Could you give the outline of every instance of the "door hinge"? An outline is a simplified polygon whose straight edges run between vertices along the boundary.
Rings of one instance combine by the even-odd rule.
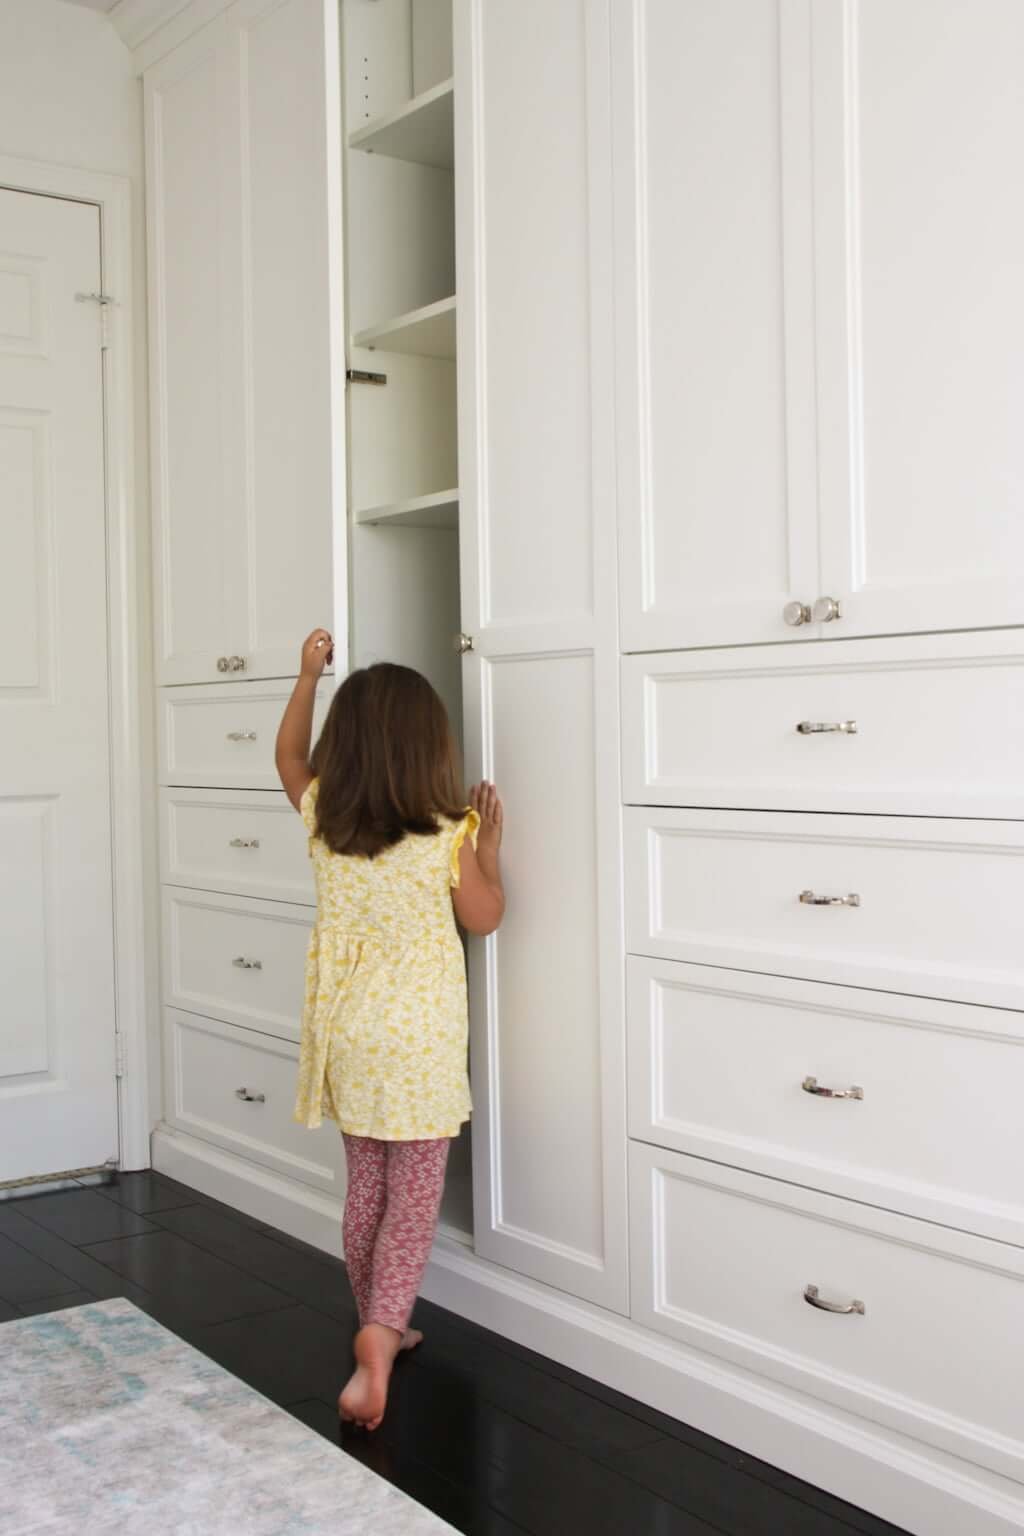
[[[126,1070],[126,1054],[125,1037],[121,1032],[115,1032],[115,1076],[119,1080],[124,1078]]]
[[[359,369],[349,368],[346,372],[346,382],[351,383],[362,383],[383,386],[387,384],[387,374]]]
[[[100,308],[100,325],[101,349],[106,350],[109,345],[109,309],[114,306],[116,302],[112,295],[102,292],[76,292],[75,301],[79,303],[95,303]]]

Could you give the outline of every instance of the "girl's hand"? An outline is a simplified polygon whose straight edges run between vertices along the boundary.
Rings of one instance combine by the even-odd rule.
[[[301,675],[316,680],[322,675],[324,669],[333,659],[333,641],[329,632],[323,629],[316,629],[307,638],[303,644],[301,656]]]
[[[503,829],[503,803],[494,784],[484,781],[470,789],[469,795],[470,805],[479,814],[481,823],[478,842],[481,849],[496,853],[500,847]]]

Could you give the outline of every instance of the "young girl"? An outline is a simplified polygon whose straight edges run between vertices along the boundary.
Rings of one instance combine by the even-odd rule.
[[[341,1419],[376,1430],[384,1414],[391,1370],[398,1351],[415,1347],[423,1336],[407,1327],[436,1229],[450,1142],[470,1113],[465,965],[455,918],[473,934],[495,931],[505,908],[498,862],[504,812],[495,788],[485,782],[472,790],[467,808],[459,789],[454,743],[444,706],[426,679],[408,668],[383,663],[351,674],[337,691],[312,756],[310,746],[316,684],[332,653],[331,635],[316,629],[303,645],[301,670],[277,736],[276,763],[285,790],[307,826],[319,908],[308,957],[296,1119],[313,1128],[327,1115],[343,1133],[349,1175],[343,1226],[344,1253],[361,1325],[355,1341],[356,1370],[338,1400]]]

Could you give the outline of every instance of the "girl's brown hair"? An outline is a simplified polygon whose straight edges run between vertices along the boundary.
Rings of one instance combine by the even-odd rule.
[[[361,855],[371,859],[409,833],[429,835],[440,831],[439,816],[459,820],[465,813],[457,750],[445,707],[430,683],[417,671],[387,662],[353,672],[336,692],[310,763],[319,783],[316,804],[317,835],[336,853]]]

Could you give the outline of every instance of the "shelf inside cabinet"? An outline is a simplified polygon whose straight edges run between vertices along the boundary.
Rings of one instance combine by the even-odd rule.
[[[366,329],[353,336],[353,345],[358,348],[386,351],[432,357],[454,359],[456,354],[456,335],[455,318],[456,300],[453,296]]]
[[[456,488],[402,501],[391,505],[367,508],[355,511],[355,522],[360,525],[399,526],[440,529],[457,529],[459,492]]]
[[[349,144],[351,149],[430,166],[452,169],[454,163],[453,140],[453,83],[450,79],[415,97],[400,109],[376,118],[350,135]]]

